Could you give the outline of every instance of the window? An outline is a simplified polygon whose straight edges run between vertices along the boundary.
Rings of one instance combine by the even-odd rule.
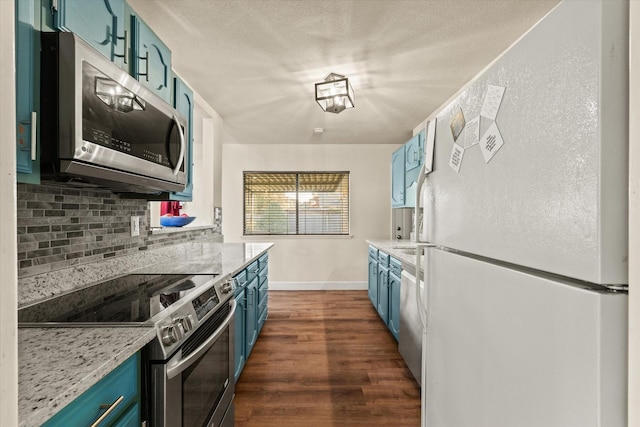
[[[244,172],[244,235],[349,235],[349,172]]]

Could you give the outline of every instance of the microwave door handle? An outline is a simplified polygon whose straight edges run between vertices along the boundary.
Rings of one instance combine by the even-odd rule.
[[[214,343],[220,336],[228,326],[235,313],[236,305],[235,299],[232,299],[230,305],[230,311],[221,326],[197,349],[187,357],[174,363],[172,362],[167,363],[167,367],[166,371],[167,379],[172,379],[189,367],[203,355]]]
[[[176,166],[173,171],[173,175],[177,175],[184,160],[185,150],[185,138],[184,133],[180,124],[175,114],[174,114],[172,118],[175,123],[177,127],[180,138],[180,152],[178,162]]]

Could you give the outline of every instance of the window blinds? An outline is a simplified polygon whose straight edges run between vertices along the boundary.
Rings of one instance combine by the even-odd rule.
[[[349,235],[349,172],[244,172],[244,235]]]

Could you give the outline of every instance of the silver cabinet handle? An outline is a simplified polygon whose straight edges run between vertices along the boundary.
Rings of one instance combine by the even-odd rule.
[[[105,418],[109,416],[110,413],[114,411],[117,406],[124,400],[124,396],[120,396],[116,401],[111,404],[102,404],[100,405],[100,409],[106,409],[106,411],[97,419],[89,426],[91,427],[97,427]]]
[[[126,29],[124,32],[124,47],[123,56],[124,64],[127,64],[127,48],[129,43],[128,36],[128,32]]]
[[[122,37],[116,35],[116,39],[119,40],[124,40],[124,45],[123,52],[120,56],[120,54],[115,54],[114,52],[114,56],[121,57],[123,58],[124,65],[128,63],[127,59],[128,55],[127,56],[128,36],[128,31],[124,29],[124,36]]]
[[[179,159],[177,164],[173,171],[173,175],[177,175],[184,160],[185,150],[185,137],[180,123],[174,113],[173,120],[177,127],[180,138],[180,144],[181,142],[180,150]]]
[[[34,161],[36,160],[36,156],[37,152],[36,148],[37,140],[37,112],[33,111],[31,113],[31,149],[31,160]]]
[[[147,50],[144,57],[138,57],[139,60],[144,60],[146,63],[146,73],[142,73],[138,72],[138,77],[143,76],[145,76],[145,79],[148,83],[149,79],[149,53]],[[138,67],[139,69],[139,64]]]

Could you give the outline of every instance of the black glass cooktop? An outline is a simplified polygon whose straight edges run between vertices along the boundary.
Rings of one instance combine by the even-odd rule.
[[[152,318],[182,298],[211,281],[217,275],[145,275],[137,274],[124,276],[104,282],[25,307],[18,310],[18,322],[23,326],[42,323],[89,324],[104,323],[130,325],[144,325]]]

